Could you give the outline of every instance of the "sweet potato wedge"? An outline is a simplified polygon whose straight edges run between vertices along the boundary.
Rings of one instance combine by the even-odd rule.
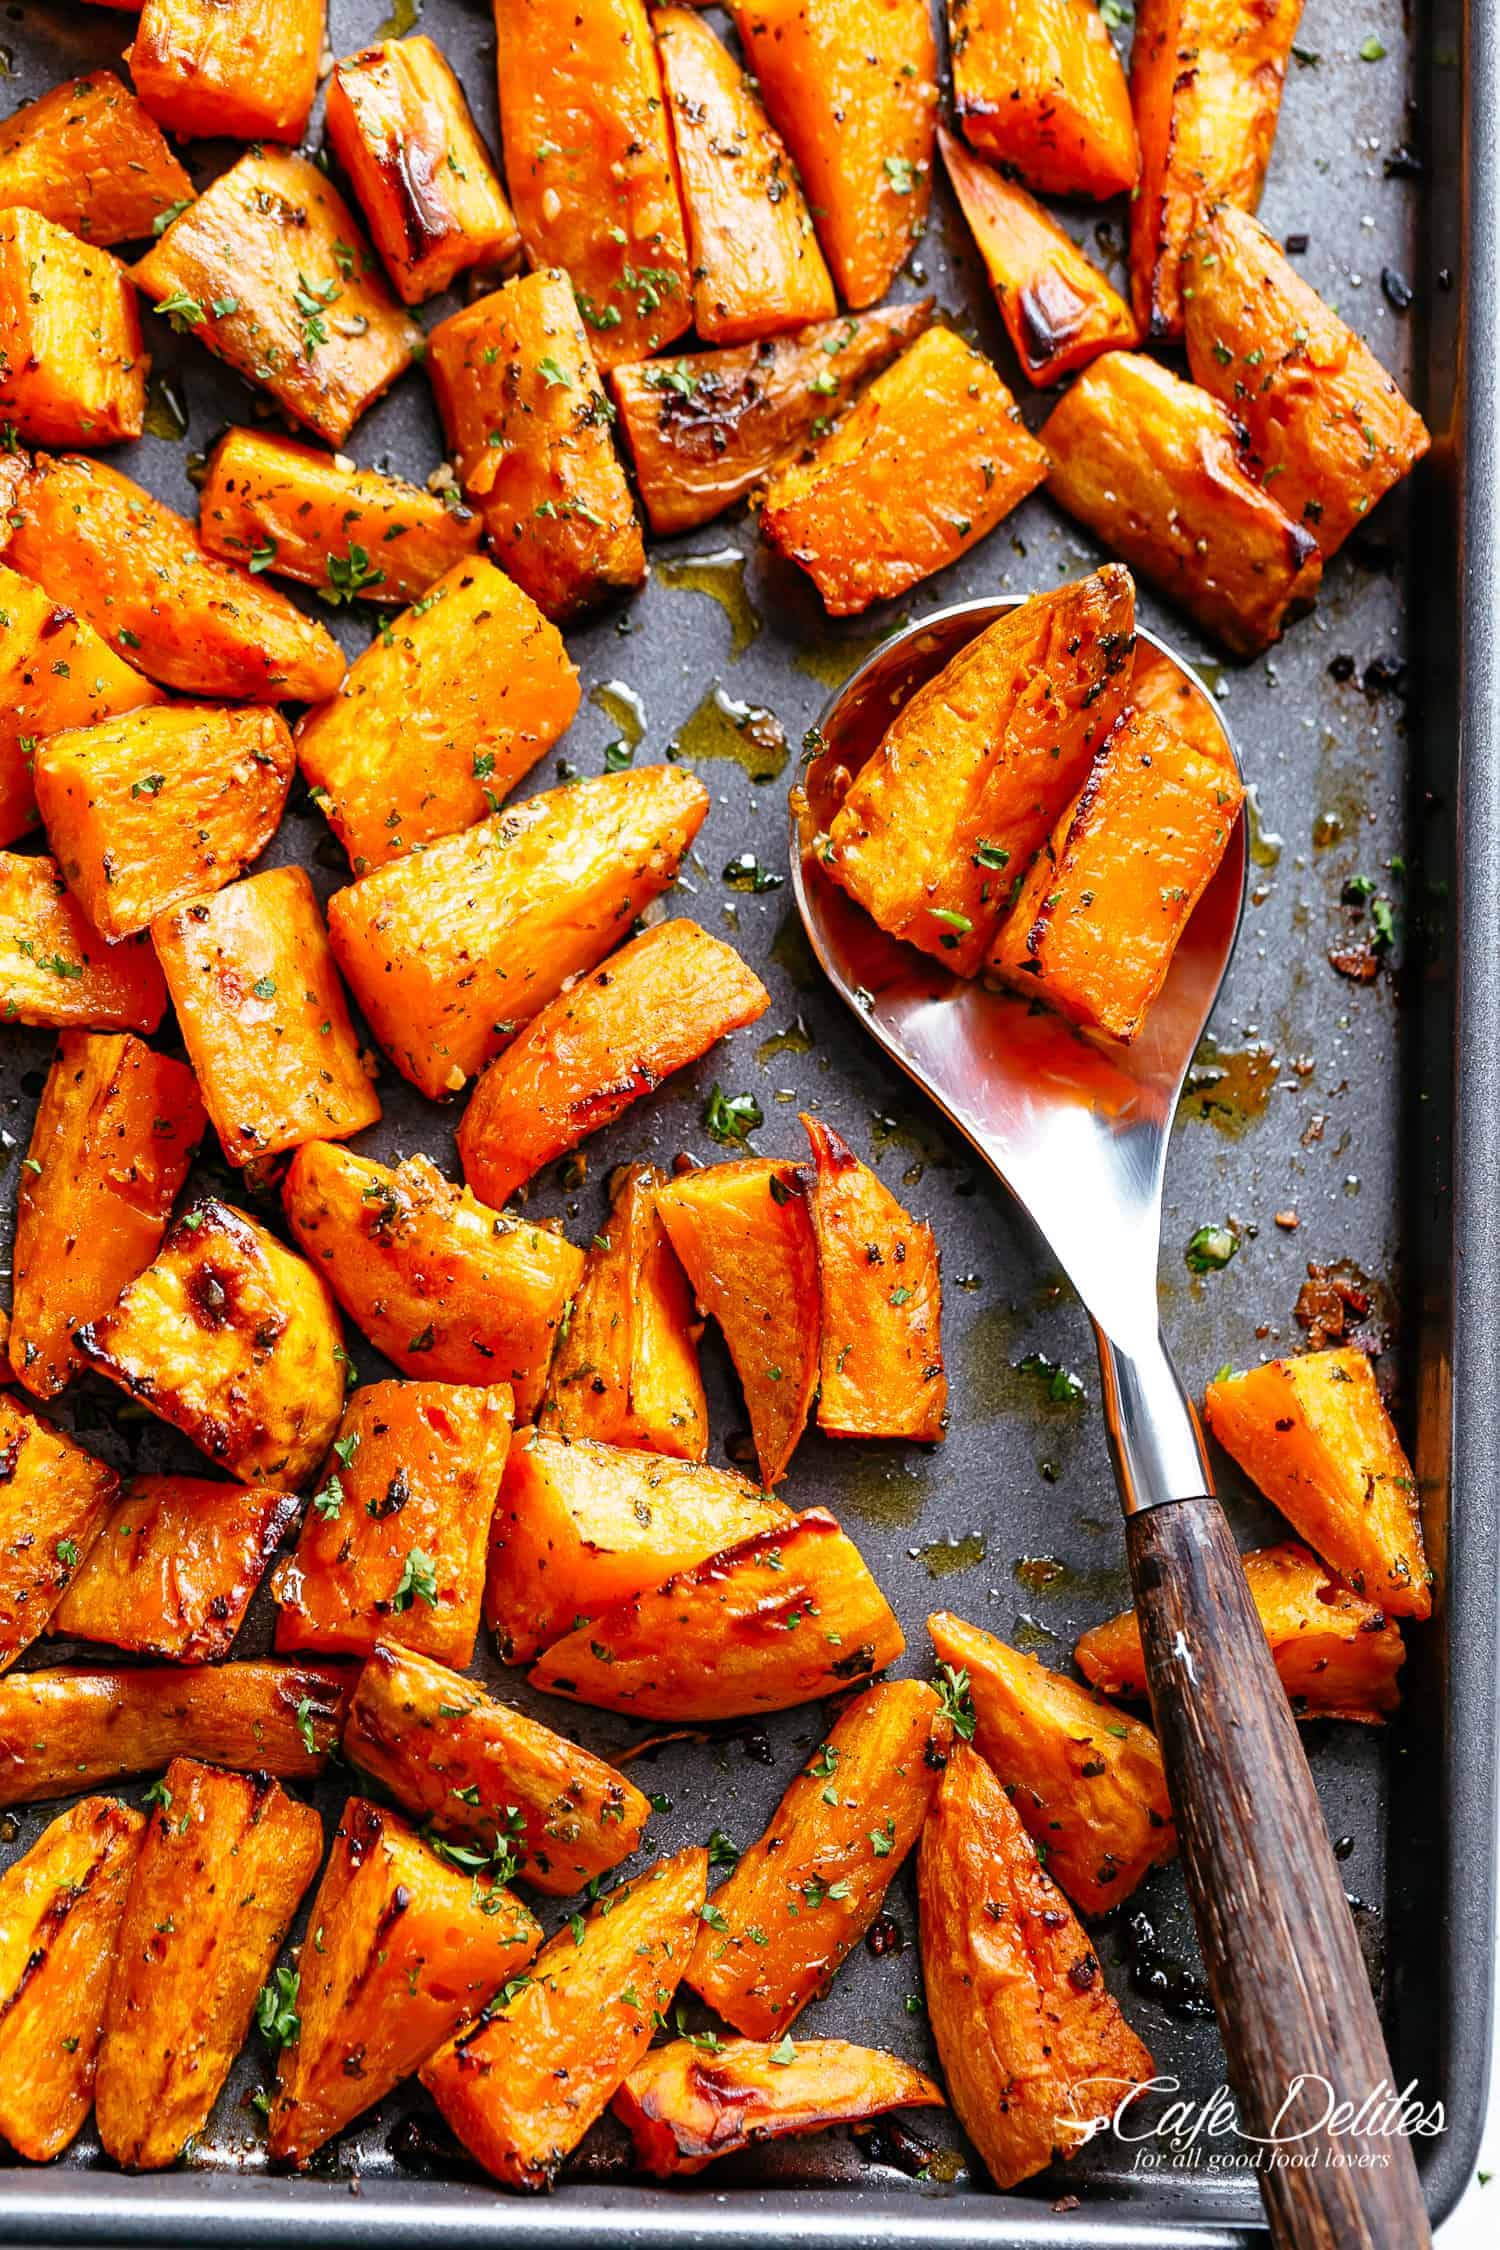
[[[1140,166],[1127,79],[1095,0],[947,0],[956,110],[966,138],[981,153],[1015,171],[1029,186],[1045,194],[1103,199],[1134,189]]]
[[[134,279],[157,308],[330,444],[341,445],[356,421],[412,363],[422,341],[422,329],[391,295],[349,207],[322,171],[301,154],[257,147],[245,154],[179,215],[134,268]]]
[[[0,414],[21,438],[33,443],[102,446],[142,435],[149,361],[143,350],[135,296],[125,269],[109,250],[88,243],[27,207],[0,212]]]
[[[646,905],[669,887],[708,810],[708,792],[696,776],[680,767],[658,766],[605,775],[543,795],[362,878],[329,900],[329,930],[335,954],[376,1036],[397,1068],[431,1098],[457,1091],[575,976],[587,972],[608,952]]]
[[[761,514],[762,532],[774,547],[809,573],[831,616],[858,614],[875,601],[891,599],[956,560],[1017,506],[1047,474],[1047,456],[1021,421],[1015,403],[988,361],[949,328],[932,328],[876,379],[808,461],[784,469],[769,486]]]
[[[428,370],[464,491],[479,509],[496,558],[549,617],[564,622],[616,591],[641,585],[646,567],[641,531],[610,432],[610,413],[568,274],[549,269],[511,281],[436,327],[429,337]]]
[[[613,1890],[589,1913],[580,1933],[565,1926],[538,1955],[531,1974],[508,1987],[479,2022],[433,2056],[420,2071],[421,2080],[466,2148],[492,2174],[513,2187],[544,2188],[649,2047],[654,2019],[670,2007],[704,1902],[708,1854],[690,1847]]]
[[[510,1439],[513,1403],[508,1385],[483,1389],[426,1382],[378,1382],[361,1386],[351,1397],[294,1552],[273,1574],[277,1653],[367,1654],[380,1638],[463,1668],[471,1660],[479,1624],[489,1530]]]
[[[310,1938],[299,1954],[296,2037],[282,2047],[268,2134],[268,2154],[304,2166],[317,2149],[412,2073],[458,2028],[524,1969],[542,1941],[542,1930],[521,1902],[487,1874],[470,1875],[441,1860],[399,1816],[362,1798],[345,1803],[328,1863],[308,1914]]]
[[[168,909],[233,880],[257,859],[279,825],[296,760],[287,724],[273,708],[155,705],[49,736],[39,747],[33,764],[38,805],[64,876],[96,928],[112,943],[144,929]]]
[[[484,1614],[506,1662],[525,1663],[578,1624],[658,1585],[663,1571],[686,1570],[753,1534],[791,1525],[792,1512],[733,1472],[585,1439],[567,1441],[523,1430],[511,1450],[492,1522]]]
[[[905,1645],[899,1625],[854,1545],[825,1511],[813,1509],[791,1522],[752,1536],[595,1617],[546,1649],[528,1677],[539,1689],[628,1714],[675,1723],[742,1717],[807,1702],[866,1680],[897,1659]]]
[[[651,1810],[650,1800],[614,1767],[428,1657],[378,1640],[360,1674],[343,1739],[344,1754],[376,1779],[404,1808],[440,1835],[475,1849],[455,1855],[462,1866],[502,1848],[517,1860],[517,1876],[542,1892],[563,1896],[578,1891],[638,1850]]]
[[[0,1395],[0,1674],[41,1634],[108,1518],[121,1487],[117,1473],[79,1447],[71,1438]]]
[[[149,1049],[133,1036],[64,1031],[40,1099],[18,1194],[9,1352],[17,1377],[37,1398],[55,1397],[79,1366],[70,1341],[77,1327],[107,1312],[158,1252],[174,1202],[207,1123],[195,1083],[186,1065]]]
[[[446,58],[430,39],[419,33],[407,39],[384,39],[336,63],[326,94],[327,135],[359,201],[393,285],[403,302],[415,305],[449,286],[462,271],[475,266],[501,267],[517,259],[521,248],[519,231],[459,83]]]
[[[877,1917],[890,1883],[917,1839],[945,1763],[952,1733],[934,1690],[922,1682],[904,1680],[878,1685],[851,1703],[787,1791],[763,1836],[745,1852],[713,1898],[683,1977],[714,2011],[749,2038],[779,2039],[809,2002],[819,1997]]]
[[[1220,402],[1142,354],[1108,352],[1086,369],[1053,412],[1042,432],[1051,460],[1047,489],[1062,506],[1238,655],[1254,655],[1278,638],[1287,619],[1312,603],[1322,575],[1316,541],[1251,474],[1235,422]]]
[[[212,136],[296,143],[303,134],[317,89],[325,30],[326,0],[161,0],[143,0],[135,39],[125,56],[145,107],[169,130],[186,138]]]
[[[762,1016],[770,994],[731,946],[686,919],[672,919],[643,932],[551,1002],[485,1071],[474,1091],[458,1132],[458,1150],[468,1184],[485,1202],[498,1209],[537,1171],[616,1118],[675,1071],[695,1062],[723,1037]]]
[[[685,331],[692,322],[687,245],[659,66],[644,0],[594,0],[586,11],[569,0],[494,0],[500,115],[506,173],[527,254],[533,267],[564,269],[572,279],[600,366],[646,357]]]
[[[322,1458],[338,1424],[346,1386],[339,1320],[323,1278],[242,1212],[207,1196],[177,1219],[154,1262],[126,1289],[113,1309],[76,1331],[75,1346],[87,1363],[150,1408],[237,1480],[295,1488]]]
[[[486,559],[475,555],[459,561],[402,616],[386,626],[351,667],[335,698],[305,715],[297,728],[297,751],[303,772],[358,875],[497,811],[505,796],[570,725],[579,701],[578,676],[558,631],[526,593]]]
[[[108,246],[150,235],[156,218],[193,194],[192,183],[152,117],[113,71],[102,70],[68,80],[14,111],[0,128],[0,210],[24,205],[93,244]]]
[[[120,1925],[96,2075],[96,2118],[101,2145],[118,2163],[141,2171],[171,2164],[206,2121],[250,2026],[256,2001],[322,1855],[322,1825],[317,1813],[288,1796],[269,1776],[230,1774],[179,1755],[169,1766],[134,1869]]]
[[[740,2040],[718,2042],[706,2052],[700,2041],[685,2037],[649,2051],[631,2072],[613,2101],[614,2111],[630,2131],[638,2165],[660,2178],[696,2174],[717,2157],[771,2139],[864,2122],[897,2108],[943,2106],[945,2098],[932,2080],[892,2054],[833,2039],[806,2040],[788,2054],[783,2046]]]
[[[106,1797],[85,1798],[54,1819],[32,1846],[0,1876],[0,2135],[26,2159],[39,2163],[60,2154],[80,2130],[92,2105],[96,2062],[118,1929],[145,1822],[139,1813]]]
[[[616,1190],[605,1232],[592,1244],[551,1364],[538,1421],[541,1428],[567,1439],[585,1438],[696,1462],[706,1459],[708,1439],[707,1407],[696,1350],[700,1333],[686,1277],[655,1210],[654,1197],[665,1176],[648,1166],[627,1167]]]
[[[1226,203],[1202,213],[1184,247],[1184,325],[1193,380],[1220,398],[1246,430],[1266,482],[1275,479],[1275,497],[1286,513],[1309,529],[1325,557],[1335,551],[1383,496],[1405,477],[1431,446],[1427,427],[1365,344],[1294,270],[1270,235],[1250,216]]]
[[[253,1594],[299,1509],[297,1494],[266,1486],[249,1487],[171,1475],[133,1479],[68,1586],[48,1628],[54,1634],[110,1644],[142,1654],[188,1664],[215,1663],[227,1656]]]
[[[0,1022],[63,1029],[154,1031],[165,1011],[167,996],[159,965],[145,935],[113,948],[94,929],[64,883],[56,861],[48,856],[0,852]]]
[[[1269,1362],[1244,1374],[1218,1378],[1208,1386],[1203,1404],[1210,1430],[1235,1461],[1352,1590],[1392,1615],[1426,1618],[1431,1612],[1431,1576],[1424,1549],[1415,1477],[1363,1351],[1337,1348]]]

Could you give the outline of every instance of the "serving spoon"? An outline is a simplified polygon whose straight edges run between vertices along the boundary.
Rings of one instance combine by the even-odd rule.
[[[1273,2241],[1302,2250],[1419,2250],[1431,2240],[1409,2141],[1374,2106],[1396,2092],[1359,1945],[1295,1722],[1214,1488],[1199,1422],[1161,1337],[1157,1278],[1165,1158],[1182,1085],[1221,986],[1243,914],[1247,858],[1243,817],[1181,938],[1164,987],[1133,1044],[1093,1042],[1032,1002],[962,978],[880,930],[824,870],[817,847],[853,777],[873,754],[896,711],[967,643],[1021,600],[1015,597],[970,602],[936,612],[884,642],[827,704],[812,741],[815,753],[792,797],[792,883],[802,920],[823,972],[879,1044],[932,1099],[1003,1180],[1045,1237],[1093,1320],[1151,1696],[1197,1928],[1237,2105],[1240,2154],[1255,2160]],[[1152,634],[1138,632],[1136,682],[1186,730],[1239,760],[1218,708],[1192,670]]]

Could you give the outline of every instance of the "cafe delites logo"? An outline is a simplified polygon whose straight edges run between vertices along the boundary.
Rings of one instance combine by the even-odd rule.
[[[1100,2076],[1079,2081],[1068,2091],[1096,2111],[1098,2096],[1119,2091],[1113,2107],[1084,2117],[1061,2112],[1055,2119],[1061,2144],[1075,2149],[1106,2133],[1133,2151],[1132,2169],[1138,2172],[1192,2170],[1226,2172],[1334,2168],[1375,2171],[1390,2161],[1382,2142],[1437,2138],[1447,2126],[1442,2102],[1423,2102],[1412,2079],[1400,2090],[1384,2079],[1360,2099],[1340,2093],[1327,2078],[1309,2071],[1294,2075],[1266,2133],[1253,2133],[1241,2123],[1233,2092],[1222,2083],[1206,2097],[1184,2096],[1180,2079],[1165,2073],[1141,2082]]]

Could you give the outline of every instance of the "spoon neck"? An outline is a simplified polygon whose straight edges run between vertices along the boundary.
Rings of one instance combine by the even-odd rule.
[[[1173,1501],[1210,1494],[1214,1489],[1199,1418],[1158,1331],[1126,1350],[1096,1327],[1103,1384],[1104,1410],[1125,1513],[1130,1515]]]

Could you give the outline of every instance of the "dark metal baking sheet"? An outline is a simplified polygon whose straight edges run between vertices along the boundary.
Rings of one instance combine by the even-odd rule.
[[[1493,149],[1500,29],[1484,0],[1439,0],[1308,0],[1263,210],[1276,232],[1308,236],[1301,266],[1413,389],[1438,437],[1432,463],[1330,567],[1317,612],[1262,662],[1231,669],[1147,595],[1142,615],[1205,663],[1257,788],[1260,845],[1247,924],[1169,1169],[1162,1276],[1165,1327],[1190,1381],[1299,1339],[1292,1308],[1308,1261],[1344,1261],[1371,1278],[1399,1415],[1417,1454],[1443,1596],[1433,1625],[1409,1636],[1406,1710],[1389,1731],[1315,1726],[1307,1743],[1385,2003],[1397,2077],[1447,2105],[1448,2133],[1419,2150],[1433,2210],[1450,2207],[1473,2165],[1486,2087],[1494,1874],[1493,1737],[1500,1320],[1486,1196],[1500,1177],[1499,1062],[1500,652],[1488,604],[1497,581],[1494,318],[1500,287]],[[743,516],[657,546],[648,590],[568,638],[590,692],[622,684],[645,710],[641,757],[678,753],[699,765],[715,799],[678,904],[735,939],[772,987],[771,1015],[591,1143],[581,1186],[545,1174],[535,1200],[586,1241],[602,1214],[608,1170],[626,1156],[716,1155],[701,1123],[713,1080],[762,1101],[762,1151],[799,1152],[798,1106],[818,1106],[935,1225],[944,1253],[953,1432],[934,1453],[803,1441],[789,1495],[834,1507],[860,1541],[908,1630],[907,1671],[926,1666],[925,1613],[946,1605],[1063,1661],[1076,1631],[1127,1599],[1087,1321],[1004,1195],[818,986],[785,889],[745,896],[721,872],[742,849],[784,873],[784,776],[708,753],[744,744],[721,703],[772,712],[793,750],[841,670],[903,615],[982,592],[1044,588],[1095,561],[1089,540],[1039,497],[905,605],[831,631],[804,581],[766,556]],[[343,2137],[318,2178],[269,2177],[250,2096],[269,2060],[253,2041],[202,2138],[172,2176],[126,2180],[99,2158],[90,2127],[61,2166],[0,2168],[0,2240],[258,2241],[292,2226],[321,2243],[478,2243],[500,2226],[517,2244],[840,2243],[1178,2245],[1227,2250],[1258,2230],[1258,2199],[1245,2173],[1133,2169],[1131,2149],[1097,2141],[1069,2167],[1001,2200],[967,2171],[958,2137],[924,2121],[940,2178],[907,2178],[887,2137],[788,2143],[671,2191],[626,2178],[608,2126],[549,2202],[521,2204],[432,2156],[433,2113],[405,2087]],[[720,1827],[749,1842],[823,1723],[815,1707],[638,1765],[635,1777],[671,1800],[652,1827],[662,1850]],[[1098,1937],[1108,1976],[1164,2070],[1205,2096],[1223,2076],[1213,2025],[1174,2014],[1143,1986],[1150,1963],[1128,1924],[1144,1912],[1167,1959],[1191,1972],[1193,1941],[1177,1872],[1159,1869]],[[190,456],[254,406],[236,381],[153,319],[152,350],[189,429],[124,449],[130,473],[191,512]],[[927,2056],[909,1869],[891,1900],[906,1950],[852,1960],[806,2025]],[[0,20],[10,102],[119,54],[130,19],[92,6],[9,5]],[[1021,386],[951,202],[940,188],[930,230],[897,293],[932,289]],[[355,430],[355,457],[423,479],[441,450],[425,382],[414,373]],[[11,1030],[0,1053],[0,1195],[6,1225],[51,1039]],[[493,137],[493,36],[486,0],[427,0],[421,24],[445,48]],[[1359,924],[1342,888],[1356,874],[1376,879],[1403,924],[1396,971],[1355,986],[1327,964]],[[60,1415],[121,1464],[190,1465],[154,1423],[109,1424],[113,1396],[86,1385]],[[386,1120],[362,1144],[380,1156],[421,1147],[451,1165],[454,1111],[429,1106],[386,1070]],[[594,771],[622,727],[619,697],[585,709],[528,789]],[[269,857],[305,859],[324,894],[345,878],[341,854],[301,797]],[[1195,1281],[1182,1252],[1198,1223],[1241,1222],[1242,1250],[1225,1272]],[[389,22],[389,0],[331,0],[330,45],[345,53]],[[706,1349],[716,1459],[744,1421],[721,1351]],[[635,1733],[623,1720],[534,1703],[606,1754]],[[1019,1362],[1034,1352],[1080,1373],[1086,1398],[1057,1406]],[[1100,259],[1121,248],[1119,207],[1068,221]],[[1223,1480],[1244,1541],[1271,1524],[1227,1466]],[[0,1865],[29,1844],[56,1807],[6,1822]],[[210,177],[233,151],[196,147],[194,177]],[[370,621],[342,613],[334,628],[353,653]],[[265,1644],[263,1601],[240,1650]],[[330,1816],[344,1793],[338,1777],[316,1794]]]

